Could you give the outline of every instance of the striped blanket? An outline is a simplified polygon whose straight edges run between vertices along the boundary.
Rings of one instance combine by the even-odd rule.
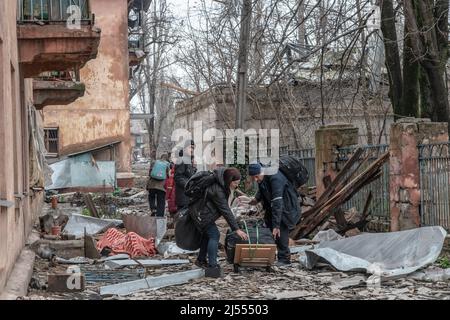
[[[154,256],[157,252],[155,245],[154,238],[146,239],[140,236],[133,232],[125,234],[114,228],[110,228],[97,243],[97,248],[100,252],[106,247],[111,249],[113,253],[117,254],[122,253],[129,254],[132,258],[146,256]]]

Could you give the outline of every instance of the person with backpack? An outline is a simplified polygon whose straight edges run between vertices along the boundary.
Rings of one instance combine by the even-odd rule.
[[[177,212],[176,202],[175,197],[175,191],[174,168],[173,166],[170,166],[169,175],[165,183],[166,196],[166,200],[168,205],[168,210],[169,212],[172,216],[176,214]]]
[[[180,150],[178,159],[176,159],[175,166],[174,174],[175,186],[175,195],[176,203],[178,211],[180,211],[188,206],[189,198],[185,194],[185,186],[189,179],[194,175],[197,170],[194,164],[194,151],[195,145],[193,140],[187,140],[183,150]],[[190,161],[185,160],[190,158]]]
[[[250,164],[248,168],[248,173],[258,184],[258,191],[254,199],[249,202],[252,206],[262,201],[265,212],[264,219],[267,227],[271,228],[274,239],[277,245],[278,257],[277,266],[290,265],[289,235],[290,231],[294,228],[300,218],[300,209],[298,199],[299,196],[294,185],[285,175],[280,169],[274,175],[265,175],[262,166],[258,163],[254,164]]]
[[[246,233],[240,229],[230,207],[233,197],[234,190],[238,187],[241,177],[239,170],[235,168],[227,168],[221,167],[211,172],[199,172],[188,182],[186,192],[191,198],[189,206],[189,213],[193,219],[195,224],[202,234],[200,245],[200,250],[195,264],[200,267],[206,269],[207,276],[217,278],[221,276],[221,269],[217,262],[217,258],[220,233],[215,222],[218,219],[223,216],[232,230],[243,240],[247,240],[248,238]]]
[[[169,174],[169,163],[167,160],[167,155],[162,153],[160,160],[156,160],[151,166],[149,172],[149,178],[147,184],[148,196],[149,204],[152,216],[164,217],[165,207],[166,190],[165,186],[166,184],[166,180]]]

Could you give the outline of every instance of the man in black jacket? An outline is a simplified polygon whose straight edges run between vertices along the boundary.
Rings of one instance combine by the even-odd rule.
[[[188,140],[185,144],[184,149],[179,151],[179,157],[175,165],[174,179],[175,181],[175,195],[176,203],[178,211],[188,206],[189,202],[189,198],[185,194],[185,186],[187,182],[196,171],[194,164],[194,151],[195,145],[193,140]],[[190,161],[185,160],[190,158]]]
[[[271,229],[277,245],[278,253],[278,265],[290,265],[289,235],[290,231],[294,228],[300,218],[300,210],[298,200],[298,194],[291,182],[286,178],[284,174],[280,171],[272,175],[265,175],[260,164],[250,164],[248,170],[250,176],[258,183],[259,189],[255,197],[250,203],[254,205],[262,200],[265,211],[265,221],[267,226]]]

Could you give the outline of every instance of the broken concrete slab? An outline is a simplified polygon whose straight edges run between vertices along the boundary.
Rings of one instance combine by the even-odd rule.
[[[112,269],[116,269],[124,267],[135,266],[140,266],[149,267],[153,266],[174,265],[186,264],[190,263],[190,261],[186,259],[182,259],[164,260],[160,259],[156,260],[154,259],[140,260],[133,260],[129,259],[127,260],[113,260],[107,261],[105,262],[105,266],[107,266]]]
[[[191,280],[201,278],[205,276],[205,272],[202,268],[178,273],[167,274],[160,276],[152,277],[148,277],[144,279],[122,283],[112,285],[104,286],[100,288],[100,295],[126,295],[134,293],[140,291],[151,289],[156,289],[169,286],[183,284],[188,282]]]
[[[71,215],[63,233],[73,235],[78,239],[82,238],[84,236],[85,230],[88,235],[94,235],[106,230],[112,227],[117,227],[121,225],[123,221],[112,219],[101,219],[80,215],[74,214]]]
[[[29,247],[37,253],[42,248],[49,248],[52,254],[65,259],[68,259],[81,256],[84,256],[84,240],[66,240],[68,241],[60,240],[48,240],[42,239],[37,241]]]
[[[85,290],[85,283],[86,283],[84,274],[79,273],[68,273],[64,274],[48,274],[48,286],[47,290],[50,292],[81,292]]]
[[[313,296],[315,296],[318,294],[315,292],[303,290],[298,290],[300,291],[286,291],[274,294],[274,298],[278,300],[291,299],[295,299]]]
[[[439,257],[447,232],[441,227],[435,226],[433,227],[424,227],[397,232],[383,233],[367,233],[352,237],[339,240],[322,242],[314,249],[305,251],[305,255],[300,257],[300,263],[311,269],[321,262],[326,262],[330,264],[340,271],[347,271],[366,272],[370,274],[375,274],[383,278],[402,276],[411,273],[432,263]]]

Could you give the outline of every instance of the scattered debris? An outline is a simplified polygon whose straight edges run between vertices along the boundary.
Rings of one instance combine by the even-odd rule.
[[[126,295],[134,293],[140,291],[150,289],[156,289],[168,286],[177,285],[185,283],[191,280],[200,278],[205,276],[205,272],[203,269],[197,269],[184,272],[168,274],[160,276],[154,277],[148,277],[144,279],[112,285],[100,287],[100,295]]]
[[[101,254],[98,251],[96,247],[95,241],[93,237],[89,235],[85,234],[84,237],[84,241],[85,245],[84,250],[85,248],[85,257],[92,259],[99,259],[101,258]]]
[[[174,265],[187,264],[191,262],[188,260],[178,259],[174,259],[170,260],[166,259],[162,260],[163,259],[155,259],[149,260],[151,259],[143,260],[133,260],[129,259],[127,260],[113,260],[107,261],[106,260],[105,265],[112,269],[117,269],[125,267],[135,266],[148,267],[155,266],[170,265]]]
[[[448,281],[450,278],[450,269],[439,269],[441,268],[431,269],[429,268],[422,271],[412,273],[409,277],[410,278],[415,280],[426,281],[435,282],[444,281]]]
[[[30,248],[34,251],[40,256],[45,259],[51,260],[53,256],[57,256],[63,258],[68,259],[81,256],[84,256],[84,240],[52,240],[40,239],[31,245]]]
[[[340,290],[352,287],[359,286],[366,283],[366,281],[365,277],[361,276],[353,276],[355,277],[351,277],[333,281],[332,288]]]
[[[133,212],[129,214],[122,214],[122,218],[125,228],[129,232],[134,232],[140,236],[146,239],[152,238],[156,239],[157,246],[163,238],[167,230],[167,219],[163,218],[153,217],[148,214],[137,212]]]
[[[104,231],[112,227],[118,227],[122,225],[122,221],[118,220],[108,219],[101,219],[80,215],[75,214],[71,215],[67,224],[64,229],[64,233],[67,234],[74,235],[78,240],[84,236],[85,230],[88,235],[95,235]]]
[[[318,243],[328,241],[330,241],[337,240],[345,238],[336,233],[333,229],[328,229],[330,230],[322,231],[318,232],[314,237],[312,240]]]
[[[100,218],[100,217],[96,208],[93,202],[92,198],[90,194],[83,194],[83,198],[87,207],[89,210],[92,216],[96,218]]]
[[[89,264],[93,263],[93,260],[85,257],[77,257],[69,259],[59,258],[61,257],[55,257],[55,259],[54,261],[61,264],[71,264],[75,265],[84,264]]]
[[[85,290],[85,283],[86,283],[84,274],[79,273],[69,273],[65,274],[48,274],[48,291],[53,292],[80,292]]]
[[[313,296],[315,296],[318,294],[315,292],[303,290],[299,290],[301,291],[286,291],[274,294],[274,298],[278,300],[287,299],[295,299]]]
[[[196,253],[200,250],[191,251],[187,250],[184,250],[178,247],[175,242],[161,242],[157,247],[158,252],[164,256],[164,258],[166,258],[170,256],[179,255],[186,255]]]
[[[52,229],[55,227],[59,227],[63,230],[69,219],[68,215],[61,214],[57,217],[56,217],[52,214],[47,214],[39,218],[41,232],[45,233],[49,235],[52,234]]]
[[[368,161],[368,157],[360,161],[359,165],[355,165],[362,155],[364,150],[358,148],[333,181],[331,181],[326,189],[311,209],[303,213],[301,220],[291,234],[292,239],[297,239],[308,236],[312,232],[321,225],[329,218],[331,214],[336,213],[336,209],[348,200],[363,187],[377,179],[381,176],[381,168],[389,157],[389,153],[387,152],[372,163],[361,173],[356,174],[361,166]],[[367,223],[366,220],[368,214],[366,209],[362,216],[362,220],[357,223],[359,226],[363,226]],[[348,226],[343,226],[345,231],[355,228],[355,223]],[[367,209],[370,202],[371,196],[370,194],[365,206]]]

